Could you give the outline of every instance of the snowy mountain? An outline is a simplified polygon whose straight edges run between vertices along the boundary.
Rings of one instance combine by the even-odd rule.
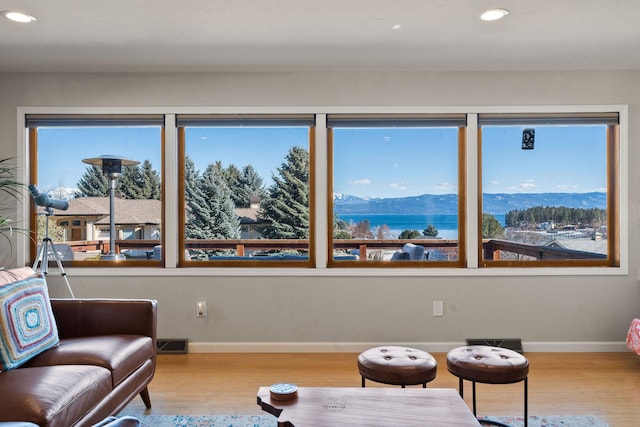
[[[427,212],[438,215],[450,214],[454,215],[458,213],[457,194],[436,195],[426,194],[418,196],[400,198],[368,199],[341,194],[339,198],[334,195],[334,211],[338,214],[423,214]],[[606,209],[606,193],[593,192],[591,193],[550,193],[492,194],[484,193],[483,198],[483,212],[500,215],[515,209],[525,209],[536,206],[562,206],[574,208],[595,208]]]
[[[51,198],[56,199],[67,200],[71,199],[75,197],[75,193],[79,191],[77,188],[63,187],[60,186],[47,191],[47,195]]]

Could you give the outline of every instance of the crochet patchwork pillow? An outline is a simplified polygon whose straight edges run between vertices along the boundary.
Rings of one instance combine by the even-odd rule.
[[[21,280],[0,285],[0,370],[10,370],[18,367],[42,352],[57,345],[59,341],[58,333],[49,298],[46,281],[42,274],[37,274]]]

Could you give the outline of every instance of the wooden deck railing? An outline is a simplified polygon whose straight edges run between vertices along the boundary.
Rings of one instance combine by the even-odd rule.
[[[495,239],[483,240],[483,256],[485,260],[499,260],[503,251],[529,257],[540,260],[575,259],[606,259],[606,255],[602,254],[546,246],[542,246]],[[227,250],[234,251],[237,256],[247,256],[253,251],[273,251],[294,250],[307,252],[309,247],[309,240],[297,239],[229,239],[225,240],[189,240],[185,241],[186,250]],[[389,239],[337,239],[332,241],[334,250],[347,252],[357,250],[359,260],[364,261],[368,259],[368,255],[373,251],[382,251],[397,250],[407,243],[413,243],[424,247],[426,251],[437,249],[443,251],[456,251],[458,246],[458,241],[451,239],[415,239],[411,240]],[[137,250],[152,251],[154,247],[161,243],[157,240],[116,240],[116,253],[126,250]],[[74,252],[99,251],[103,253],[109,253],[109,241],[95,240],[93,241],[71,241],[63,243],[69,244]]]
[[[574,260],[581,259],[606,259],[607,255],[597,253],[581,251],[549,246],[541,246],[502,240],[493,239],[491,240],[483,241],[483,258],[486,260],[500,260],[502,251],[530,257],[539,260],[563,260],[570,259]]]

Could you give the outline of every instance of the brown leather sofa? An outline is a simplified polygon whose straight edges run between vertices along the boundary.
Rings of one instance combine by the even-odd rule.
[[[76,299],[52,299],[51,301],[60,339],[59,345],[42,353],[16,369],[0,372],[0,427],[4,421],[22,421],[34,423],[41,427],[77,427],[92,426],[107,417],[116,414],[139,394],[147,407],[151,407],[148,386],[154,375],[156,360],[156,347],[157,303],[152,300]]]

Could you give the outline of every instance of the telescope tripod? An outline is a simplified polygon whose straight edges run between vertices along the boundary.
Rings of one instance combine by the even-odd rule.
[[[56,250],[52,240],[49,235],[49,218],[53,213],[52,207],[46,207],[44,215],[46,216],[45,227],[45,236],[43,239],[32,268],[34,271],[38,271],[38,266],[46,278],[48,271],[49,252],[50,250],[57,264],[59,271],[65,282],[71,298],[75,299],[75,298],[59,255]]]

